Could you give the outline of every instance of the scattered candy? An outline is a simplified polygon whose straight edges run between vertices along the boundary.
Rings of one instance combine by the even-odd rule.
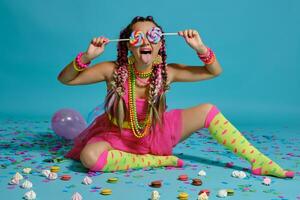
[[[185,174],[181,175],[179,175],[178,180],[183,181],[187,181],[188,180],[188,176]]]
[[[51,172],[55,172],[56,173],[60,171],[60,167],[58,166],[52,166],[50,169]]]
[[[231,175],[232,175],[232,177],[243,179],[243,178],[247,177],[246,173],[243,171],[234,170]]]
[[[158,180],[154,181],[152,181],[150,185],[151,187],[156,188],[160,188],[162,185],[162,181]]]
[[[181,192],[180,194],[179,192],[178,199],[183,200],[187,200],[189,195],[187,193],[183,192]]]
[[[210,195],[210,191],[206,189],[203,190],[202,190],[197,194],[199,195],[203,193],[206,193],[208,197]]]
[[[263,180],[262,184],[269,186],[271,183],[271,179],[267,177],[266,176]]]
[[[18,185],[19,183],[19,179],[18,179],[14,177],[10,180],[9,184],[12,185]]]
[[[29,181],[28,180],[24,181],[21,187],[25,189],[29,189],[32,188],[33,184]]]
[[[206,176],[206,172],[204,170],[200,170],[198,174],[200,176]]]
[[[24,168],[23,171],[23,173],[27,174],[31,174],[30,173],[32,169],[30,168]]]
[[[83,184],[88,185],[92,184],[92,182],[93,182],[91,178],[87,176],[86,175],[82,181]]]
[[[198,196],[197,200],[208,200],[208,195],[204,192],[199,195]]]
[[[160,196],[159,192],[157,191],[152,191],[151,200],[159,200]]]
[[[16,168],[19,172],[17,173],[13,171],[10,171],[10,172],[6,174],[2,174],[3,181],[10,182],[8,183],[13,185],[11,186],[7,186],[7,192],[18,192],[22,191],[20,198],[24,195],[24,199],[37,199],[36,195],[33,191],[29,191],[26,195],[28,197],[25,197],[24,193],[28,191],[22,190],[19,189],[21,188],[14,186],[17,185],[21,185],[19,186],[23,188],[27,188],[30,190],[32,184],[29,180],[30,177],[33,176],[38,179],[39,178],[43,185],[47,186],[47,183],[50,188],[54,184],[52,181],[44,180],[40,177],[35,176],[35,172],[41,172],[43,168],[44,169],[49,166],[49,163],[41,163],[40,160],[37,160],[38,156],[42,157],[46,156],[49,157],[52,152],[57,153],[52,155],[62,155],[61,152],[65,152],[66,149],[62,149],[66,147],[64,147],[64,143],[59,143],[61,144],[54,144],[59,146],[58,147],[54,146],[55,145],[49,147],[53,148],[51,147],[59,149],[57,150],[51,151],[50,154],[47,151],[46,153],[42,152],[38,152],[38,155],[35,155],[33,152],[25,150],[24,153],[20,154],[15,154],[18,156],[12,155],[15,157],[3,157],[6,156],[11,156],[7,153],[8,155],[3,154],[1,162],[5,162],[5,164],[1,164],[0,167],[5,166],[11,167],[11,170],[16,170]],[[237,198],[239,192],[243,192],[242,196],[244,194],[251,198],[250,196],[253,195],[263,192],[265,196],[269,195],[270,200],[272,198],[289,199],[290,197],[288,193],[284,193],[279,189],[286,191],[286,187],[279,187],[286,183],[284,183],[276,180],[276,186],[279,186],[274,188],[269,185],[274,185],[274,179],[272,180],[268,177],[269,178],[265,178],[254,176],[250,176],[244,171],[234,171],[231,168],[232,172],[231,176],[238,178],[248,177],[249,178],[249,182],[241,182],[245,185],[241,186],[237,186],[233,188],[236,190],[229,189],[226,189],[227,194],[227,196],[237,195],[233,198]],[[192,164],[187,166],[187,170],[180,173],[186,173],[190,175],[194,173],[197,177],[197,171],[199,176],[198,177],[203,180],[205,184],[202,185],[206,185],[206,180],[202,179],[202,177],[202,176],[206,176],[206,172],[203,170],[199,171],[199,166],[203,167],[202,169],[213,171],[214,166],[198,164],[198,163],[194,164],[194,166],[192,162]],[[232,179],[230,179],[230,174],[227,175],[227,180],[214,180],[216,176],[210,177],[209,176],[207,181],[208,183],[216,181],[222,184],[224,184],[225,188],[227,188],[226,185],[231,187],[233,186],[230,181],[235,181]],[[82,176],[82,173],[75,173],[74,172],[74,177],[72,173],[72,179],[75,179],[75,174],[76,174],[77,178],[79,178],[79,182],[83,177],[82,183],[88,185],[93,183],[91,182],[93,182],[91,178],[87,176],[87,177]],[[63,191],[71,197],[71,194],[77,190],[74,191],[78,185],[75,186],[70,184],[65,184],[65,188],[61,189]],[[201,190],[200,195],[199,193],[198,199],[204,200],[213,195],[213,199],[215,196],[215,192],[219,191],[218,190],[214,191],[209,197],[209,191],[207,191]],[[184,189],[190,193],[189,191],[198,192],[200,189],[198,191],[194,191],[198,189],[188,184],[181,184],[181,182],[178,183],[182,185],[181,186],[178,193],[177,194]],[[130,172],[125,174],[130,178],[127,180],[121,180],[126,184],[128,184],[132,186],[135,185],[135,181],[131,179],[133,176]],[[290,158],[283,153],[285,152],[279,152],[279,146],[277,145],[273,147],[272,148],[276,148],[276,149],[278,153],[278,157],[281,156],[285,159],[289,160]],[[93,190],[99,194],[99,193],[103,187],[99,187],[97,183],[97,187],[89,187],[85,189],[92,191]],[[161,194],[157,193],[162,191],[160,191],[153,191],[151,197],[153,199],[159,199]],[[48,177],[51,172],[50,171],[50,167],[49,170],[43,170],[42,174],[44,175],[42,176]],[[208,147],[208,151],[215,151],[214,146],[212,146],[216,144],[208,142],[211,147]],[[263,189],[259,188],[259,189],[255,188],[257,187],[257,183],[267,185],[265,186],[261,186],[265,188]],[[42,143],[36,142],[38,143],[33,143],[32,146],[41,144],[46,146],[48,147],[50,146],[47,144]],[[39,190],[36,188],[33,189],[37,191],[39,195],[38,199],[41,198],[41,194]],[[25,140],[20,141],[25,145],[30,146],[30,144],[25,141]],[[164,186],[167,186],[174,183],[163,182]],[[300,158],[300,154],[295,152],[294,157]],[[78,165],[74,166],[79,169],[78,170],[78,171],[82,169],[83,170],[82,166]],[[187,148],[189,148],[192,150],[192,146],[194,148],[188,141],[185,145],[191,145]],[[54,163],[57,162],[53,160],[51,165],[59,165]],[[47,138],[51,138],[51,133],[47,134]],[[260,145],[259,141],[259,137],[254,137],[258,140],[256,140]],[[221,160],[216,160],[221,163],[223,162],[223,159],[219,159]],[[272,140],[276,142],[277,138],[271,138]],[[272,150],[271,147],[269,149],[265,149],[266,151],[267,152],[271,150]],[[68,173],[67,167],[63,173]],[[300,200],[300,194],[295,197]],[[142,183],[137,185],[139,186],[138,187],[144,186]],[[149,188],[155,190],[159,190],[159,188]],[[292,143],[291,143],[289,148],[293,148]],[[191,183],[192,182],[192,178],[196,177],[192,177],[190,182],[185,182],[187,183]],[[156,173],[158,171],[150,171],[152,175],[152,172]],[[29,176],[25,175],[30,173],[34,173],[31,175],[27,175]],[[196,199],[197,195],[195,192],[195,196],[194,199]],[[21,136],[21,131],[17,134]],[[101,173],[100,172],[95,175],[101,175]],[[53,141],[57,141],[56,140],[53,136]],[[199,136],[203,137],[204,133]],[[32,168],[32,169],[28,167],[28,169],[27,166],[33,167]],[[60,176],[58,177],[62,178],[61,174],[59,174]],[[3,143],[2,142],[2,146],[0,147],[4,147]],[[300,172],[297,172],[298,175],[300,175]],[[217,148],[217,153],[219,153],[219,151]],[[15,176],[11,179],[10,179],[13,175]],[[35,188],[37,184],[35,181]],[[148,199],[149,197],[150,196],[148,192]],[[294,151],[298,150],[299,153],[299,148]],[[193,172],[189,171],[189,170],[193,170]],[[188,176],[188,181],[189,181],[190,176],[189,178]],[[161,193],[163,198],[164,197],[162,193]],[[175,194],[174,198],[175,196],[176,198],[176,192]],[[191,198],[191,193],[189,198]],[[174,179],[174,174],[173,173],[173,177]],[[175,178],[177,178],[176,174]],[[206,149],[206,146],[205,148],[202,149]],[[68,193],[71,192],[72,190],[72,193]],[[247,193],[244,192],[245,190]],[[26,131],[23,132],[26,133]],[[105,178],[104,181],[106,181]],[[95,195],[95,193],[92,194]],[[80,199],[80,197],[77,198]],[[34,141],[36,140],[31,140]],[[53,144],[55,143],[50,143]],[[266,143],[261,143],[264,144]],[[8,150],[10,149],[9,147]],[[46,148],[49,149],[51,148]],[[177,172],[176,170],[175,173]],[[26,180],[23,179],[25,178]],[[19,181],[22,180],[24,181]],[[258,180],[259,182],[256,181]],[[115,190],[114,193],[116,192]]]
[[[42,175],[48,178],[49,174],[51,173],[50,170],[42,170]]]
[[[14,175],[13,179],[14,178],[20,180],[24,179],[22,175],[18,172]]]
[[[53,180],[57,179],[58,175],[56,173],[52,172],[51,171],[47,178],[51,180]]]
[[[227,190],[225,189],[221,189],[220,191],[219,189],[217,196],[221,198],[227,197]]]
[[[36,194],[33,190],[29,190],[31,191],[26,192],[24,196],[24,199],[29,200],[35,200],[36,198]]]
[[[112,194],[112,190],[110,189],[105,189],[101,190],[100,194],[105,195],[111,195]]]
[[[232,189],[227,189],[227,195],[229,196],[233,196],[234,194],[234,190]]]
[[[198,186],[202,185],[202,183],[201,179],[196,178],[192,180],[192,185]]]
[[[63,175],[59,178],[64,181],[69,181],[71,178],[71,176],[66,174],[64,175]]]
[[[231,177],[238,177],[240,173],[240,171],[236,170],[234,170],[231,175],[233,176]]]
[[[82,197],[80,193],[76,192],[72,195],[72,200],[82,200]]]
[[[118,182],[118,178],[114,177],[110,178],[108,178],[107,182],[110,183],[114,183]]]
[[[240,171],[240,173],[238,177],[238,178],[242,179],[247,177],[246,173],[244,171]]]

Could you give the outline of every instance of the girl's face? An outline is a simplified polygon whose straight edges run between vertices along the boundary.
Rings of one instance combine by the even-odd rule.
[[[144,41],[142,45],[137,47],[134,46],[128,43],[128,49],[131,51],[135,58],[136,62],[137,65],[142,66],[149,66],[156,57],[162,44],[160,40],[157,44],[153,43],[150,43],[147,37],[143,37]],[[153,23],[148,21],[144,22],[138,22],[133,25],[133,31],[142,31],[144,34],[146,36],[148,31],[152,28],[157,26]]]

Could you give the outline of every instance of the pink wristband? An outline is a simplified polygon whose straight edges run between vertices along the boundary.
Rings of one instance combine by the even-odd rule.
[[[78,67],[81,69],[87,68],[91,62],[89,62],[85,64],[81,62],[81,58],[83,54],[83,52],[80,52],[76,57],[75,61]]]

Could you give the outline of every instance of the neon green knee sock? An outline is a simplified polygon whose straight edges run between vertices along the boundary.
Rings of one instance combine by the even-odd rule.
[[[123,151],[117,150],[111,150],[109,151],[104,151],[99,157],[96,164],[91,169],[91,170],[96,171],[103,171],[105,172],[122,170],[135,169],[147,167],[173,166],[179,167],[183,166],[183,161],[177,157],[175,156],[160,156],[148,154],[141,155],[137,154],[128,153]]]
[[[245,159],[252,164],[252,173],[258,175],[270,175],[283,178],[283,177],[287,177],[291,178],[294,176],[294,172],[290,171],[286,171],[282,169],[279,165],[263,154],[253,146],[248,141],[221,113],[214,105],[208,114],[206,119],[205,126],[216,140],[235,153],[239,156]]]

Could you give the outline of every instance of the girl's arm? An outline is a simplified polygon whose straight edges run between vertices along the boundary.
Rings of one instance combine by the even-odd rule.
[[[222,72],[223,70],[220,65],[217,59],[217,57],[214,62],[212,64],[208,64],[204,66],[188,66],[183,64],[171,63],[167,65],[168,73],[168,77],[171,83],[172,82],[192,82],[210,79],[219,76]]]
[[[104,62],[96,64],[91,67],[89,67],[82,71],[75,70],[73,61],[67,65],[60,73],[57,78],[61,83],[68,85],[78,85],[89,84],[99,82],[106,80],[109,80],[113,73],[115,66],[115,62]],[[97,37],[99,38],[95,38],[91,41],[87,50],[80,58],[82,63],[87,63],[94,59],[103,53],[105,47],[109,42],[108,38],[101,37]]]
[[[210,64],[206,64],[205,66],[189,66],[182,64],[178,64],[174,63],[168,64],[168,73],[169,81],[172,82],[187,82],[198,81],[208,79],[210,79],[217,76],[221,74],[222,70],[222,69],[216,57],[214,62]],[[179,31],[178,34],[184,38],[186,42],[190,47],[196,51],[195,56],[197,52],[201,54],[205,54],[207,52],[207,48],[203,43],[198,32],[196,30],[188,29],[190,30]]]
[[[59,75],[57,79],[62,83],[66,85],[83,85],[88,84],[95,83],[107,80],[110,80],[113,73],[115,67],[115,63],[111,61],[112,62],[106,62],[98,63],[90,67],[89,67],[83,71],[79,72],[75,70],[73,66],[73,62],[72,62],[67,66],[65,68]]]

